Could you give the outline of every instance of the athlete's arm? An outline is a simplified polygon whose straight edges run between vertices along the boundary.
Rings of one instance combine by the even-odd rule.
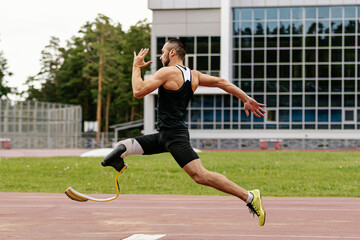
[[[154,74],[154,76],[152,76],[144,80],[142,79],[141,74],[141,69],[146,67],[150,65],[152,63],[151,61],[145,62],[144,59],[147,54],[148,54],[149,50],[150,49],[142,49],[138,54],[137,56],[135,52],[134,51],[134,56],[132,76],[132,83],[133,93],[134,97],[138,98],[142,98],[156,89],[164,83],[166,78],[165,77],[164,70],[161,69]]]
[[[258,103],[257,101],[249,96],[243,91],[239,88],[230,82],[222,78],[212,76],[198,72],[199,76],[199,86],[213,87],[217,87],[224,90],[226,92],[235,96],[244,102],[244,109],[247,117],[248,115],[249,117],[249,109],[256,117],[260,118],[260,116],[264,117],[263,113],[267,112],[260,107],[262,107],[266,106],[266,105]]]

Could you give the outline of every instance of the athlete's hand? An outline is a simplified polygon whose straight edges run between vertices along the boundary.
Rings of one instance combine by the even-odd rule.
[[[260,107],[266,107],[266,105],[265,104],[261,104],[259,103],[254,99],[250,97],[249,98],[245,103],[244,101],[244,110],[246,114],[247,118],[249,115],[249,109],[256,117],[260,118],[261,117],[259,116],[264,117],[264,113],[267,112]]]
[[[144,60],[149,51],[149,49],[141,49],[139,53],[137,55],[135,51],[134,54],[133,68],[134,67],[144,68],[148,66],[153,62],[151,61],[145,62]]]

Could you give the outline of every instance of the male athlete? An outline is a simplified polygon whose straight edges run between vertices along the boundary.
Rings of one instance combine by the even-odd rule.
[[[116,149],[107,156],[102,163],[103,166],[112,166],[119,172],[124,166],[123,158],[129,155],[142,154],[146,155],[166,152],[170,152],[177,162],[184,170],[196,183],[212,187],[221,191],[235,196],[246,202],[251,212],[259,217],[259,226],[265,225],[265,211],[262,205],[261,195],[259,190],[248,191],[242,188],[219,173],[212,172],[205,169],[197,154],[190,145],[189,138],[189,133],[184,121],[185,113],[189,102],[198,86],[214,87],[218,87],[242,100],[244,104],[244,109],[247,116],[249,116],[249,110],[257,117],[264,117],[263,113],[265,112],[261,107],[266,105],[259,103],[233,84],[224,79],[200,73],[199,71],[191,70],[183,65],[186,52],[183,43],[177,39],[171,39],[165,43],[162,49],[162,55],[160,58],[164,67],[160,69],[152,76],[144,80],[141,78],[141,69],[151,65],[151,61],[145,62],[144,59],[150,49],[142,49],[137,55],[134,51],[132,82],[133,93],[136,98],[142,98],[156,89],[158,89],[158,116],[157,127],[158,133],[136,137],[119,142]]]

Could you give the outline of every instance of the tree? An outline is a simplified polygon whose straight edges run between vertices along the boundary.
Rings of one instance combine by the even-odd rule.
[[[12,92],[12,89],[6,85],[7,82],[5,78],[7,76],[11,76],[12,74],[12,73],[8,71],[8,69],[7,60],[3,57],[3,53],[4,52],[0,51],[0,97],[1,99],[4,95],[5,97]]]

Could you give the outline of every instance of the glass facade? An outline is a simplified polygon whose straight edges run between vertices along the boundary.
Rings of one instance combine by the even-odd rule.
[[[257,129],[360,129],[360,93],[360,66],[358,62],[360,58],[360,7],[356,6],[264,8],[233,8],[232,77],[233,83],[241,88],[258,101],[266,104],[267,113],[265,119],[249,119],[238,118],[240,128]]]

